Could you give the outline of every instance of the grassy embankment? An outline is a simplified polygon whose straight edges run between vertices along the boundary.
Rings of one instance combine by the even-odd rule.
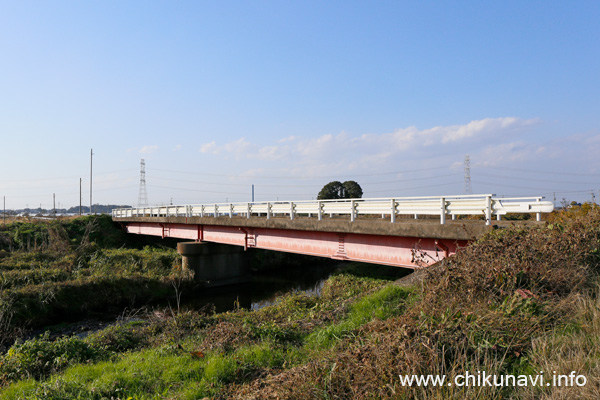
[[[173,292],[172,281],[178,270],[179,257],[174,249],[157,246],[144,246],[144,242],[138,237],[127,235],[115,227],[108,216],[93,216],[61,221],[46,221],[16,222],[0,227],[0,348],[16,336],[20,328],[41,326],[54,321],[82,317],[94,311],[105,312],[112,307],[134,306],[153,298],[166,296]]]
[[[331,277],[318,298],[295,293],[284,296],[278,304],[257,311],[239,310],[222,314],[189,312],[109,328],[84,339],[68,338],[52,341],[44,337],[14,345],[1,359],[0,372],[5,386],[0,398],[57,399],[84,398],[158,399],[233,398],[279,399],[322,398],[599,398],[600,388],[600,310],[598,268],[600,261],[600,210],[592,209],[584,213],[573,210],[558,214],[543,226],[494,231],[456,256],[427,271],[421,284],[408,288],[383,279],[348,273]],[[402,387],[397,374],[445,374],[452,377],[467,371],[534,376],[544,371],[548,383],[553,370],[560,374],[576,373],[587,377],[586,387],[542,387]]]

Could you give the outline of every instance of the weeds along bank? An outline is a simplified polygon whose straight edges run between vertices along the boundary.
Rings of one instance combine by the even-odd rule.
[[[429,270],[422,283],[409,288],[378,277],[365,265],[329,278],[319,297],[296,294],[284,295],[277,304],[254,312],[242,309],[217,315],[210,310],[153,316],[149,321],[112,326],[84,339],[73,337],[52,341],[46,336],[13,345],[0,359],[0,377],[3,387],[0,398],[55,399],[87,398],[94,399],[183,399],[212,398],[233,399],[476,398],[599,398],[600,316],[598,269],[600,258],[600,213],[593,207],[585,212],[559,213],[543,226],[524,229],[516,227],[491,233],[456,256]],[[402,386],[398,374],[444,374],[452,377],[470,371],[485,371],[489,374],[537,375],[541,371],[569,374],[572,370],[588,378],[585,387],[415,387]]]
[[[173,291],[169,281],[178,267],[179,257],[174,249],[151,246],[142,247],[143,243],[139,238],[130,237],[118,229],[108,216],[91,216],[62,221],[15,222],[0,227],[0,347],[16,337],[20,328],[40,326],[67,318],[72,319],[92,311],[105,311],[111,307],[136,305],[139,301],[167,295]]]

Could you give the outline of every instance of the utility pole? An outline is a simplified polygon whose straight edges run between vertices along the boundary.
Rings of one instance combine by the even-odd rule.
[[[53,215],[56,219],[56,204],[55,193],[53,193]]]
[[[90,216],[92,213],[92,204],[93,206],[92,197],[92,178],[93,156],[93,149],[91,149],[90,152]]]
[[[6,205],[5,196],[3,196],[3,204],[4,202],[3,209],[3,224],[6,225]]]
[[[252,203],[254,203],[255,199],[254,184],[252,184]]]
[[[80,198],[79,213],[80,217],[82,214],[82,178],[80,178]]]

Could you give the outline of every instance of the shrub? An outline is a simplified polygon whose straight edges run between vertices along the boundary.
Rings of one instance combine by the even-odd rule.
[[[123,352],[141,347],[147,344],[147,332],[145,328],[137,324],[127,324],[123,325],[113,325],[89,336],[85,341],[95,348],[100,349],[106,352],[118,353]]]
[[[38,379],[60,370],[71,364],[97,359],[101,353],[95,348],[77,337],[63,337],[55,340],[51,340],[47,331],[45,334],[33,339],[14,344],[1,359],[0,372],[4,381],[9,380],[32,378]]]

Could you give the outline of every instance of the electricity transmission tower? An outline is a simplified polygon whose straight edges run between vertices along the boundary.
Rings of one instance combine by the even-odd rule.
[[[140,182],[139,192],[138,199],[138,207],[147,207],[148,205],[148,201],[146,184],[145,173],[145,160],[141,159]]]
[[[464,194],[471,195],[472,193],[471,179],[470,170],[470,157],[467,153],[467,155],[465,155],[464,164]]]

